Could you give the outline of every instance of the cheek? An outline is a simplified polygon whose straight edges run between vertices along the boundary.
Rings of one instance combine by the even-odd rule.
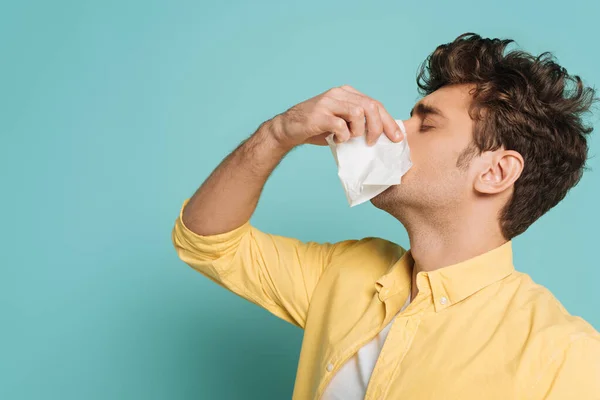
[[[457,156],[452,150],[433,147],[428,152],[424,153],[419,152],[411,153],[411,157],[413,164],[412,168],[403,176],[401,182],[411,187],[417,185],[420,191],[431,191],[443,196],[444,193],[448,194],[457,190],[462,191],[463,182],[467,179],[465,171],[460,170],[456,165]]]
[[[464,148],[461,143],[458,143],[456,139],[452,139],[448,137],[434,136],[433,133],[428,136],[425,134],[421,136],[414,136],[409,139],[408,143],[410,147],[411,155],[411,159],[415,168],[424,172],[433,173],[447,171],[455,169],[458,158]]]
[[[422,179],[428,179],[441,175],[446,171],[448,171],[451,165],[451,161],[447,152],[435,147],[431,147],[426,151],[419,151],[411,152],[411,159],[414,166],[407,173],[408,176],[412,171],[413,175],[418,176]]]

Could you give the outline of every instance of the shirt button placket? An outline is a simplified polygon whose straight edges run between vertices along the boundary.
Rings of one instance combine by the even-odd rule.
[[[385,301],[387,299],[390,292],[390,291],[391,290],[386,288],[379,293],[379,297],[380,301]]]

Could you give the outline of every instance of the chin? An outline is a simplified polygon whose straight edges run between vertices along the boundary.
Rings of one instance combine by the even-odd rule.
[[[394,192],[395,186],[391,186],[385,190],[381,193],[371,199],[370,202],[376,207],[385,210],[393,203],[394,196]]]
[[[398,218],[407,211],[407,209],[417,206],[418,208],[418,204],[415,204],[416,200],[420,198],[420,196],[416,196],[407,186],[402,187],[402,185],[393,185],[384,191],[370,200],[373,205],[377,208],[385,211],[395,217]]]

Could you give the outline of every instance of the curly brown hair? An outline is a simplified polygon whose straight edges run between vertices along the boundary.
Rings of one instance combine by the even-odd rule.
[[[454,84],[474,84],[469,114],[474,121],[473,142],[463,153],[457,163],[459,167],[467,164],[474,155],[502,148],[519,152],[524,158],[524,170],[515,183],[512,197],[500,212],[499,218],[503,235],[508,240],[524,232],[530,225],[564,198],[569,190],[579,182],[585,168],[588,150],[586,136],[592,132],[593,128],[584,124],[582,117],[597,99],[593,88],[584,86],[579,76],[570,76],[565,68],[556,63],[551,52],[545,52],[536,57],[520,50],[513,50],[504,55],[505,49],[514,40],[485,38],[473,33],[466,33],[459,36],[452,42],[438,46],[421,65],[418,72],[417,83],[421,95],[427,95],[444,86]]]

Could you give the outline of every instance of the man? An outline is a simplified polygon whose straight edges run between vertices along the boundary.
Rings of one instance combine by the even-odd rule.
[[[404,139],[383,105],[349,86],[335,87],[265,122],[218,167],[190,199],[185,200],[171,236],[180,258],[211,280],[305,330],[293,397],[297,399],[600,399],[600,335],[589,323],[568,313],[546,288],[534,283],[529,276],[513,269],[511,240],[559,202],[580,179],[587,155],[586,136],[593,130],[580,119],[594,102],[594,91],[554,62],[547,52],[536,58],[522,51],[504,51],[511,40],[486,39],[467,33],[436,49],[422,65],[417,82],[425,97],[416,104],[405,124],[413,165],[399,185],[394,185],[370,201],[399,220],[411,238],[409,251],[390,241],[374,237],[330,243],[305,242],[260,231],[249,222],[268,176],[291,149],[302,144],[325,144],[324,137],[333,132],[338,142],[363,134],[371,145],[382,132],[395,142]]]

